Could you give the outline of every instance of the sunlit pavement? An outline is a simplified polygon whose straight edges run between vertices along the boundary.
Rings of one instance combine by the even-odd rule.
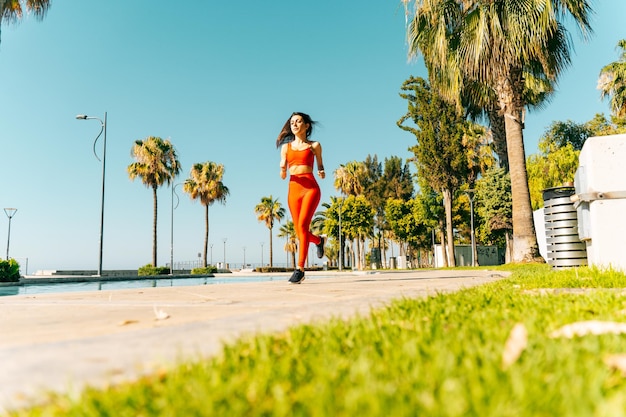
[[[494,281],[508,276],[505,272],[482,270],[415,270],[411,271],[376,272],[307,273],[305,281],[300,285],[288,284],[289,274],[284,274],[284,281],[220,284],[200,286],[162,287],[103,291],[21,295],[0,297],[0,412],[42,399],[45,391],[76,392],[87,385],[102,386],[135,378],[143,374],[162,370],[182,360],[193,359],[217,353],[223,344],[243,335],[259,332],[275,332],[300,323],[310,323],[335,317],[346,318],[359,314],[364,315],[373,308],[384,306],[394,299],[419,297],[457,290]]]

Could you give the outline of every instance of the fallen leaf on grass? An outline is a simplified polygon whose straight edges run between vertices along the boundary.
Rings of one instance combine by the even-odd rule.
[[[626,376],[626,354],[614,354],[612,355],[607,355],[604,359],[604,363],[613,369],[621,372],[622,376]]]
[[[511,331],[506,341],[502,355],[502,367],[506,369],[518,359],[527,346],[528,334],[525,326],[521,323],[517,323]]]
[[[554,331],[549,336],[553,338],[562,337],[571,338],[575,336],[610,334],[619,334],[626,333],[626,323],[601,321],[595,321],[584,321],[572,323],[564,326]]]

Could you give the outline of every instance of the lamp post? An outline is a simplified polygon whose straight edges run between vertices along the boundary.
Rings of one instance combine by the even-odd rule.
[[[242,269],[245,269],[246,265],[246,258],[245,260],[246,254],[246,248],[247,247],[243,246],[243,265]]]
[[[4,211],[7,216],[9,220],[8,229],[7,241],[6,258],[7,262],[9,259],[9,251],[10,241],[11,221],[12,217],[14,216],[17,210],[16,208],[4,208]]]
[[[339,205],[339,227],[338,231],[339,243],[339,271],[342,271],[343,267],[343,256],[342,235],[342,219],[341,215],[342,213],[343,199],[341,199]]]
[[[223,238],[224,249],[223,256],[224,254],[223,261],[223,268],[226,269],[226,244],[227,238]]]
[[[100,229],[99,254],[98,276],[102,276],[102,266],[103,244],[104,207],[105,187],[106,152],[106,138],[107,116],[106,111],[104,114],[104,120],[99,118],[85,115],[77,115],[75,119],[82,120],[98,120],[101,124],[101,130],[100,132],[94,141],[93,148],[94,154],[98,160],[102,162],[102,181],[101,204]],[[104,131],[103,142],[103,152],[102,159],[99,158],[96,152],[95,147],[98,139]]]
[[[174,237],[174,210],[178,207],[179,201],[178,194],[176,194],[175,189],[178,186],[182,184],[180,183],[171,185],[171,236],[170,267],[170,275],[173,275],[173,265],[174,257],[173,259]],[[176,204],[174,207],[174,195],[176,195]]]
[[[213,265],[212,254],[213,243],[211,243],[209,244],[210,248],[210,264]]]
[[[260,242],[261,250],[261,266],[263,266],[264,265],[263,260],[263,250],[264,242]]]

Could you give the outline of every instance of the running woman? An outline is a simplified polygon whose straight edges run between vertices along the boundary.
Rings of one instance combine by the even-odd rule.
[[[323,258],[325,238],[311,233],[310,226],[314,214],[320,201],[321,195],[319,186],[313,174],[314,163],[316,160],[318,176],[322,179],[326,178],[322,158],[322,148],[319,142],[309,140],[315,123],[307,113],[294,112],[284,125],[276,141],[276,146],[281,147],[280,170],[280,179],[285,179],[289,170],[288,204],[299,243],[299,250],[297,266],[289,280],[290,283],[299,284],[305,279],[304,267],[310,242],[316,245],[318,258]]]

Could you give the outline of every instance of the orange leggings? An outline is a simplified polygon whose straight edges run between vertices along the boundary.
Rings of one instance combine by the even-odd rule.
[[[300,244],[298,260],[298,267],[304,269],[310,242],[317,244],[321,243],[321,238],[315,235],[310,232],[310,224],[321,197],[320,189],[312,173],[304,174],[290,175],[288,194],[288,204],[292,217],[294,223],[294,227]]]

